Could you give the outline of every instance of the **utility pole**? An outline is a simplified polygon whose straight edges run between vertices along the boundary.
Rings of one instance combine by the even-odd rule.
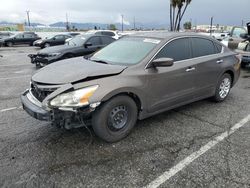
[[[30,28],[30,19],[29,15],[30,11],[28,10],[25,12],[27,13],[28,25]]]
[[[123,27],[124,17],[124,15],[121,15],[122,21],[121,19],[122,23],[121,22],[122,26],[122,33],[124,29]]]
[[[134,17],[134,31],[136,30],[136,26],[135,19],[135,15]]]
[[[243,28],[244,26],[244,20],[242,20],[242,24],[241,24]]]
[[[210,37],[212,35],[212,31],[213,21],[213,17],[211,17],[210,30]]]
[[[69,31],[69,25],[68,18],[68,14],[66,12],[66,30]]]

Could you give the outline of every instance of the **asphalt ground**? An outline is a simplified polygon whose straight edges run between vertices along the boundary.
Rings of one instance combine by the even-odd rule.
[[[241,77],[226,101],[222,103],[215,103],[207,99],[184,106],[138,122],[132,133],[126,138],[118,143],[112,144],[105,143],[94,135],[93,131],[89,131],[83,128],[68,131],[55,128],[48,123],[35,120],[20,108],[20,95],[29,85],[30,77],[36,70],[35,66],[31,64],[27,54],[34,53],[39,49],[31,47],[0,48],[0,74],[0,187],[127,187],[153,187],[149,184],[153,182],[163,174],[176,168],[179,164],[212,140],[224,133],[229,131],[232,127],[250,114],[250,70],[242,70]],[[201,155],[183,166],[179,171],[163,181],[159,187],[224,187],[228,188],[245,187],[250,187],[250,122],[246,121],[243,125],[232,134],[219,142]]]

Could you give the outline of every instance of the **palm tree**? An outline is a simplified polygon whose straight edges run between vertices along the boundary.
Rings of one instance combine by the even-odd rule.
[[[180,24],[183,17],[185,13],[187,8],[190,4],[192,0],[170,0],[170,27],[171,31],[179,31],[180,27]],[[184,10],[182,11],[183,6],[184,6]],[[177,10],[177,15],[176,12],[176,8]]]

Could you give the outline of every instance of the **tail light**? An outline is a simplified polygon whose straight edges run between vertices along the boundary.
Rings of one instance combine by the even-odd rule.
[[[235,65],[236,70],[240,70],[242,58],[242,55],[240,54],[236,54],[238,55],[235,55],[236,60],[237,58],[237,63]]]
[[[240,54],[239,54],[235,55],[235,56],[238,61],[238,63],[241,63],[242,57],[242,55]]]

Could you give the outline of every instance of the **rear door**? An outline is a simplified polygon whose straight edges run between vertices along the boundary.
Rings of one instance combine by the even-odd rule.
[[[205,38],[193,37],[191,39],[192,53],[193,61],[196,65],[195,78],[196,89],[195,93],[195,97],[198,98],[208,95],[213,95],[215,87],[217,84],[218,79],[223,69],[223,64],[225,60],[224,56],[222,52],[222,46],[218,43],[216,43],[211,40]]]
[[[192,100],[195,89],[195,75],[196,67],[195,63],[191,60],[191,53],[190,38],[179,38],[181,39],[176,39],[167,44],[156,56],[154,59],[161,58],[165,57],[174,59],[174,65],[170,67],[160,67],[147,69],[148,73],[148,78],[150,90],[148,94],[148,98],[149,112],[152,113],[156,112],[182,104]]]
[[[29,44],[33,43],[34,39],[34,34],[30,33],[25,33],[24,36],[23,40],[23,44]]]

